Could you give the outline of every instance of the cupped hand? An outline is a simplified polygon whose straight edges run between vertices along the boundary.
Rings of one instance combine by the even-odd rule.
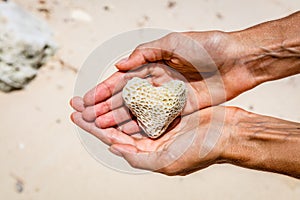
[[[186,33],[172,33],[160,39],[138,46],[128,58],[117,63],[116,67],[120,70],[85,94],[84,99],[85,108],[83,112],[83,118],[87,121],[96,121],[96,125],[101,128],[113,126],[130,120],[132,117],[123,103],[121,91],[129,79],[135,77],[146,78],[155,85],[159,85],[171,79],[180,79],[186,81],[189,91],[189,96],[187,105],[181,114],[188,114],[203,108],[222,103],[253,87],[252,79],[244,69],[240,66],[239,70],[236,69],[237,61],[234,49],[232,44],[237,45],[233,40],[231,36],[222,32],[190,32]],[[238,79],[248,80],[242,82]]]
[[[108,79],[86,94],[85,99],[84,110],[82,111],[83,119],[90,122],[94,121],[99,128],[105,128],[122,124],[123,123],[131,121],[133,117],[124,103],[122,96],[122,89],[128,80],[134,77],[139,77],[147,79],[153,86],[160,86],[174,79],[184,81],[186,84],[188,92],[187,102],[181,114],[186,115],[196,111],[207,103],[204,96],[203,90],[204,84],[200,80],[194,83],[189,82],[182,74],[169,67],[164,64],[156,63],[150,63],[132,71],[126,73],[120,72],[115,73]],[[94,98],[95,105],[87,106],[86,102]],[[200,98],[201,93],[202,97]]]
[[[120,70],[91,90],[82,99],[78,97],[73,98],[72,106],[79,111],[72,115],[73,121],[80,127],[96,136],[111,147],[111,151],[124,157],[134,167],[152,170],[161,170],[169,174],[185,174],[205,167],[213,163],[219,162],[221,154],[221,146],[217,148],[205,147],[206,144],[222,143],[227,140],[216,140],[227,131],[217,129],[210,135],[214,136],[213,142],[203,142],[208,128],[211,122],[213,108],[203,108],[218,104],[236,96],[249,87],[248,82],[230,84],[226,77],[236,77],[236,72],[240,79],[244,74],[233,70],[233,63],[237,63],[230,51],[229,39],[219,32],[172,34],[158,40],[141,45],[126,59],[115,65]],[[171,127],[165,135],[157,140],[153,140],[142,136],[141,131],[135,119],[124,105],[121,92],[127,81],[134,77],[139,77],[148,79],[154,85],[158,86],[172,79],[180,79],[186,81],[189,91],[189,97],[180,123],[176,127]],[[187,148],[176,152],[176,147],[182,143]],[[206,149],[210,153],[202,158],[201,150]],[[229,113],[234,113],[233,109],[222,109],[222,111],[228,110]],[[219,111],[220,123],[224,119]],[[232,122],[225,127],[232,127]],[[186,159],[190,160],[184,164]]]
[[[189,115],[184,116],[178,124],[168,130],[163,136],[156,140],[151,139],[140,134],[129,135],[123,130],[134,129],[138,128],[138,125],[131,122],[123,124],[120,128],[111,127],[103,129],[98,128],[93,122],[88,122],[83,119],[81,111],[83,110],[83,102],[81,98],[75,98],[72,102],[72,106],[78,111],[72,114],[72,119],[74,123],[83,129],[92,134],[108,145],[111,152],[126,159],[130,165],[136,168],[154,171],[169,175],[185,175],[209,166],[213,164],[223,162],[223,153],[227,145],[228,140],[235,131],[239,120],[243,120],[246,112],[237,108],[231,107],[210,107],[193,113]]]

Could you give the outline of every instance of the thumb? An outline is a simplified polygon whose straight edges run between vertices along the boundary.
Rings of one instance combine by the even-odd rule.
[[[163,59],[163,53],[162,49],[159,47],[159,43],[160,42],[157,41],[148,43],[139,46],[134,50],[128,58],[125,58],[116,63],[115,65],[119,70],[124,71],[132,70],[137,68],[143,65],[151,62],[155,62],[159,61]]]
[[[141,163],[140,162],[138,158],[138,149],[134,146],[126,144],[114,144],[110,146],[109,150],[116,155],[119,156],[123,157],[132,167],[137,168],[141,168],[140,164],[137,163]]]
[[[150,156],[151,154],[144,152],[139,152],[139,150],[134,146],[126,144],[112,144],[114,145],[110,146],[109,150],[113,153],[124,158],[133,168],[135,168],[153,171],[155,168],[157,157],[155,160],[153,156]]]
[[[109,147],[109,151],[113,152],[112,153],[117,155],[118,156],[124,157],[125,154],[135,154],[139,151],[138,150],[135,146],[128,144],[121,144],[115,143],[117,144],[113,144]]]

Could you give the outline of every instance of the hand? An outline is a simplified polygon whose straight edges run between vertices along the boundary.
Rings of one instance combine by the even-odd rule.
[[[190,33],[173,33],[155,41],[141,45],[131,54],[129,58],[116,64],[119,70],[106,80],[87,93],[84,97],[84,103],[86,108],[83,112],[83,118],[87,121],[95,121],[98,127],[103,128],[113,126],[131,119],[131,115],[123,105],[122,97],[120,92],[130,78],[135,76],[144,78],[150,75],[149,81],[156,85],[161,85],[162,83],[175,78],[184,80],[188,83],[189,93],[188,103],[182,114],[188,114],[212,105],[216,105],[234,97],[246,90],[254,86],[246,70],[230,70],[235,66],[236,60],[230,59],[235,57],[232,44],[236,45],[230,35],[220,32],[208,32],[196,33],[192,32]],[[234,80],[237,78],[242,78],[246,75],[243,82]],[[172,69],[180,72],[182,76],[172,70]],[[162,64],[166,64],[172,68],[166,67]],[[154,64],[151,62],[158,62],[161,64]]]
[[[169,175],[186,175],[214,164],[223,163],[229,163],[247,168],[274,172],[300,178],[300,172],[299,168],[300,162],[299,151],[300,153],[300,124],[270,117],[254,114],[235,107],[223,107],[219,106],[206,108],[183,117],[179,124],[169,128],[163,137],[156,140],[141,136],[140,134],[130,135],[123,131],[134,130],[138,131],[138,125],[132,122],[123,124],[119,130],[113,127],[102,129],[98,128],[93,122],[88,122],[83,119],[81,113],[84,109],[83,100],[80,98],[73,98],[72,105],[77,112],[73,113],[71,117],[74,123],[83,129],[99,138],[103,142],[110,146],[110,151],[115,154],[121,156],[128,161],[132,167],[149,170]]]
[[[114,94],[104,101],[97,104],[93,106],[85,106],[85,107],[82,113],[84,120],[92,122],[95,121],[95,124],[100,128],[107,128],[113,126],[119,125],[125,122],[130,122],[132,119],[132,117],[123,101],[121,92],[115,88],[122,88],[127,81],[128,80],[134,77],[142,77],[140,78],[148,77],[146,78],[153,86],[160,86],[163,84],[168,82],[173,79],[185,81],[187,86],[188,94],[187,102],[181,114],[186,115],[196,111],[201,107],[204,102],[200,96],[203,92],[198,90],[202,82],[191,84],[182,75],[171,68],[163,64],[155,63],[150,63],[139,68],[135,70],[119,75],[120,79],[113,85],[111,89],[105,91],[105,88],[109,88],[105,84],[111,80],[115,78],[115,74],[110,78],[97,86],[97,93],[96,97],[103,96],[107,93]],[[95,91],[90,91],[85,97],[93,98],[92,95]],[[103,88],[103,91],[99,91],[99,89]],[[112,91],[113,89],[118,91]],[[123,72],[116,72],[119,73]]]
[[[219,107],[206,107],[218,104],[230,99],[264,82],[278,79],[299,73],[299,33],[297,23],[300,16],[299,12],[285,18],[261,24],[242,31],[227,33],[213,31],[207,32],[172,33],[161,39],[141,45],[126,59],[121,61],[116,65],[119,71],[93,89],[84,96],[84,100],[79,97],[72,98],[71,105],[78,111],[71,115],[74,123],[97,137],[110,146],[110,150],[117,155],[122,156],[134,167],[156,171],[171,175],[179,174],[184,175],[203,168],[215,163],[225,162],[248,168],[276,172],[300,178],[299,135],[299,123],[292,122],[250,113],[237,108]],[[191,93],[200,99],[194,101],[190,96],[181,122],[170,127],[165,135],[157,140],[152,140],[139,134],[141,130],[136,122],[124,108],[120,92],[130,78],[136,76],[149,79],[152,83],[158,85],[167,80],[180,77],[170,69],[157,64],[153,64],[141,67],[139,66],[154,62],[168,65],[182,74],[189,83]],[[121,125],[116,129],[117,122],[114,116],[119,117]],[[264,37],[267,33],[268,39]]]
[[[227,142],[232,132],[236,130],[236,126],[239,120],[243,120],[246,112],[236,108],[224,107],[210,107],[186,116],[181,119],[180,123],[175,126],[170,128],[161,138],[154,140],[147,137],[140,137],[130,136],[116,128],[112,127],[104,129],[100,129],[92,122],[88,122],[83,119],[81,112],[84,108],[82,98],[75,98],[72,102],[72,106],[78,111],[73,113],[71,118],[75,124],[98,138],[103,142],[110,146],[110,151],[117,155],[124,157],[133,167],[143,169],[154,171],[170,175],[185,175],[209,166],[215,163],[223,162],[223,152],[227,146]],[[138,125],[133,126],[128,124],[123,124],[120,129],[122,130],[133,129]]]
[[[241,110],[237,108],[214,107],[210,107],[194,113],[188,116],[184,116],[179,124],[171,129],[162,137],[157,140],[153,140],[146,137],[141,139],[135,139],[133,143],[127,142],[119,141],[119,136],[115,139],[110,147],[110,151],[124,158],[132,167],[142,169],[153,171],[172,176],[175,175],[186,175],[217,163],[221,163],[226,161],[224,156],[229,139],[237,124],[238,120],[231,120],[233,119],[237,119],[241,120],[246,114]]]

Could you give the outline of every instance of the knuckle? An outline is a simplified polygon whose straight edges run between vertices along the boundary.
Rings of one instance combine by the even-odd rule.
[[[91,109],[90,108],[86,108],[82,113],[82,115],[83,119],[87,121],[91,121],[92,120],[91,113]]]
[[[99,118],[98,117],[95,121],[95,125],[99,128],[102,128],[102,120]]]
[[[98,105],[97,110],[97,115],[101,115],[106,113],[110,110],[111,106],[111,104],[107,101],[104,102]]]
[[[101,117],[103,116],[99,117],[95,120],[96,127],[97,126],[99,128],[106,128],[110,126],[111,126],[112,122],[112,119],[105,117]]]
[[[84,104],[87,105],[91,104],[92,100],[91,98],[93,97],[88,93],[89,94],[84,95],[83,100]]]

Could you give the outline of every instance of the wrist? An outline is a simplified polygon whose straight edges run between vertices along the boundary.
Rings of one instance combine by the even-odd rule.
[[[246,69],[254,81],[254,86],[264,82],[278,79],[300,73],[300,39],[299,35],[300,29],[300,11],[288,17],[260,24],[244,30],[230,33],[234,39],[235,38],[239,50],[238,55],[240,55],[238,64]]]
[[[223,154],[222,153],[223,160],[227,163],[251,169],[281,173],[300,178],[300,173],[299,169],[300,163],[300,158],[299,154],[300,150],[300,124],[270,117],[258,115],[253,113],[245,112],[244,116],[238,120],[235,131],[231,135]]]
[[[256,151],[255,146],[249,139],[253,133],[251,129],[252,120],[256,118],[250,115],[256,115],[251,113],[244,111],[243,116],[238,116],[234,119],[236,120],[233,125],[235,127],[233,132],[232,131],[229,139],[222,155],[222,157],[225,163],[231,164],[239,166],[248,166],[255,165],[257,164],[253,162],[258,162],[254,157],[252,154]]]

